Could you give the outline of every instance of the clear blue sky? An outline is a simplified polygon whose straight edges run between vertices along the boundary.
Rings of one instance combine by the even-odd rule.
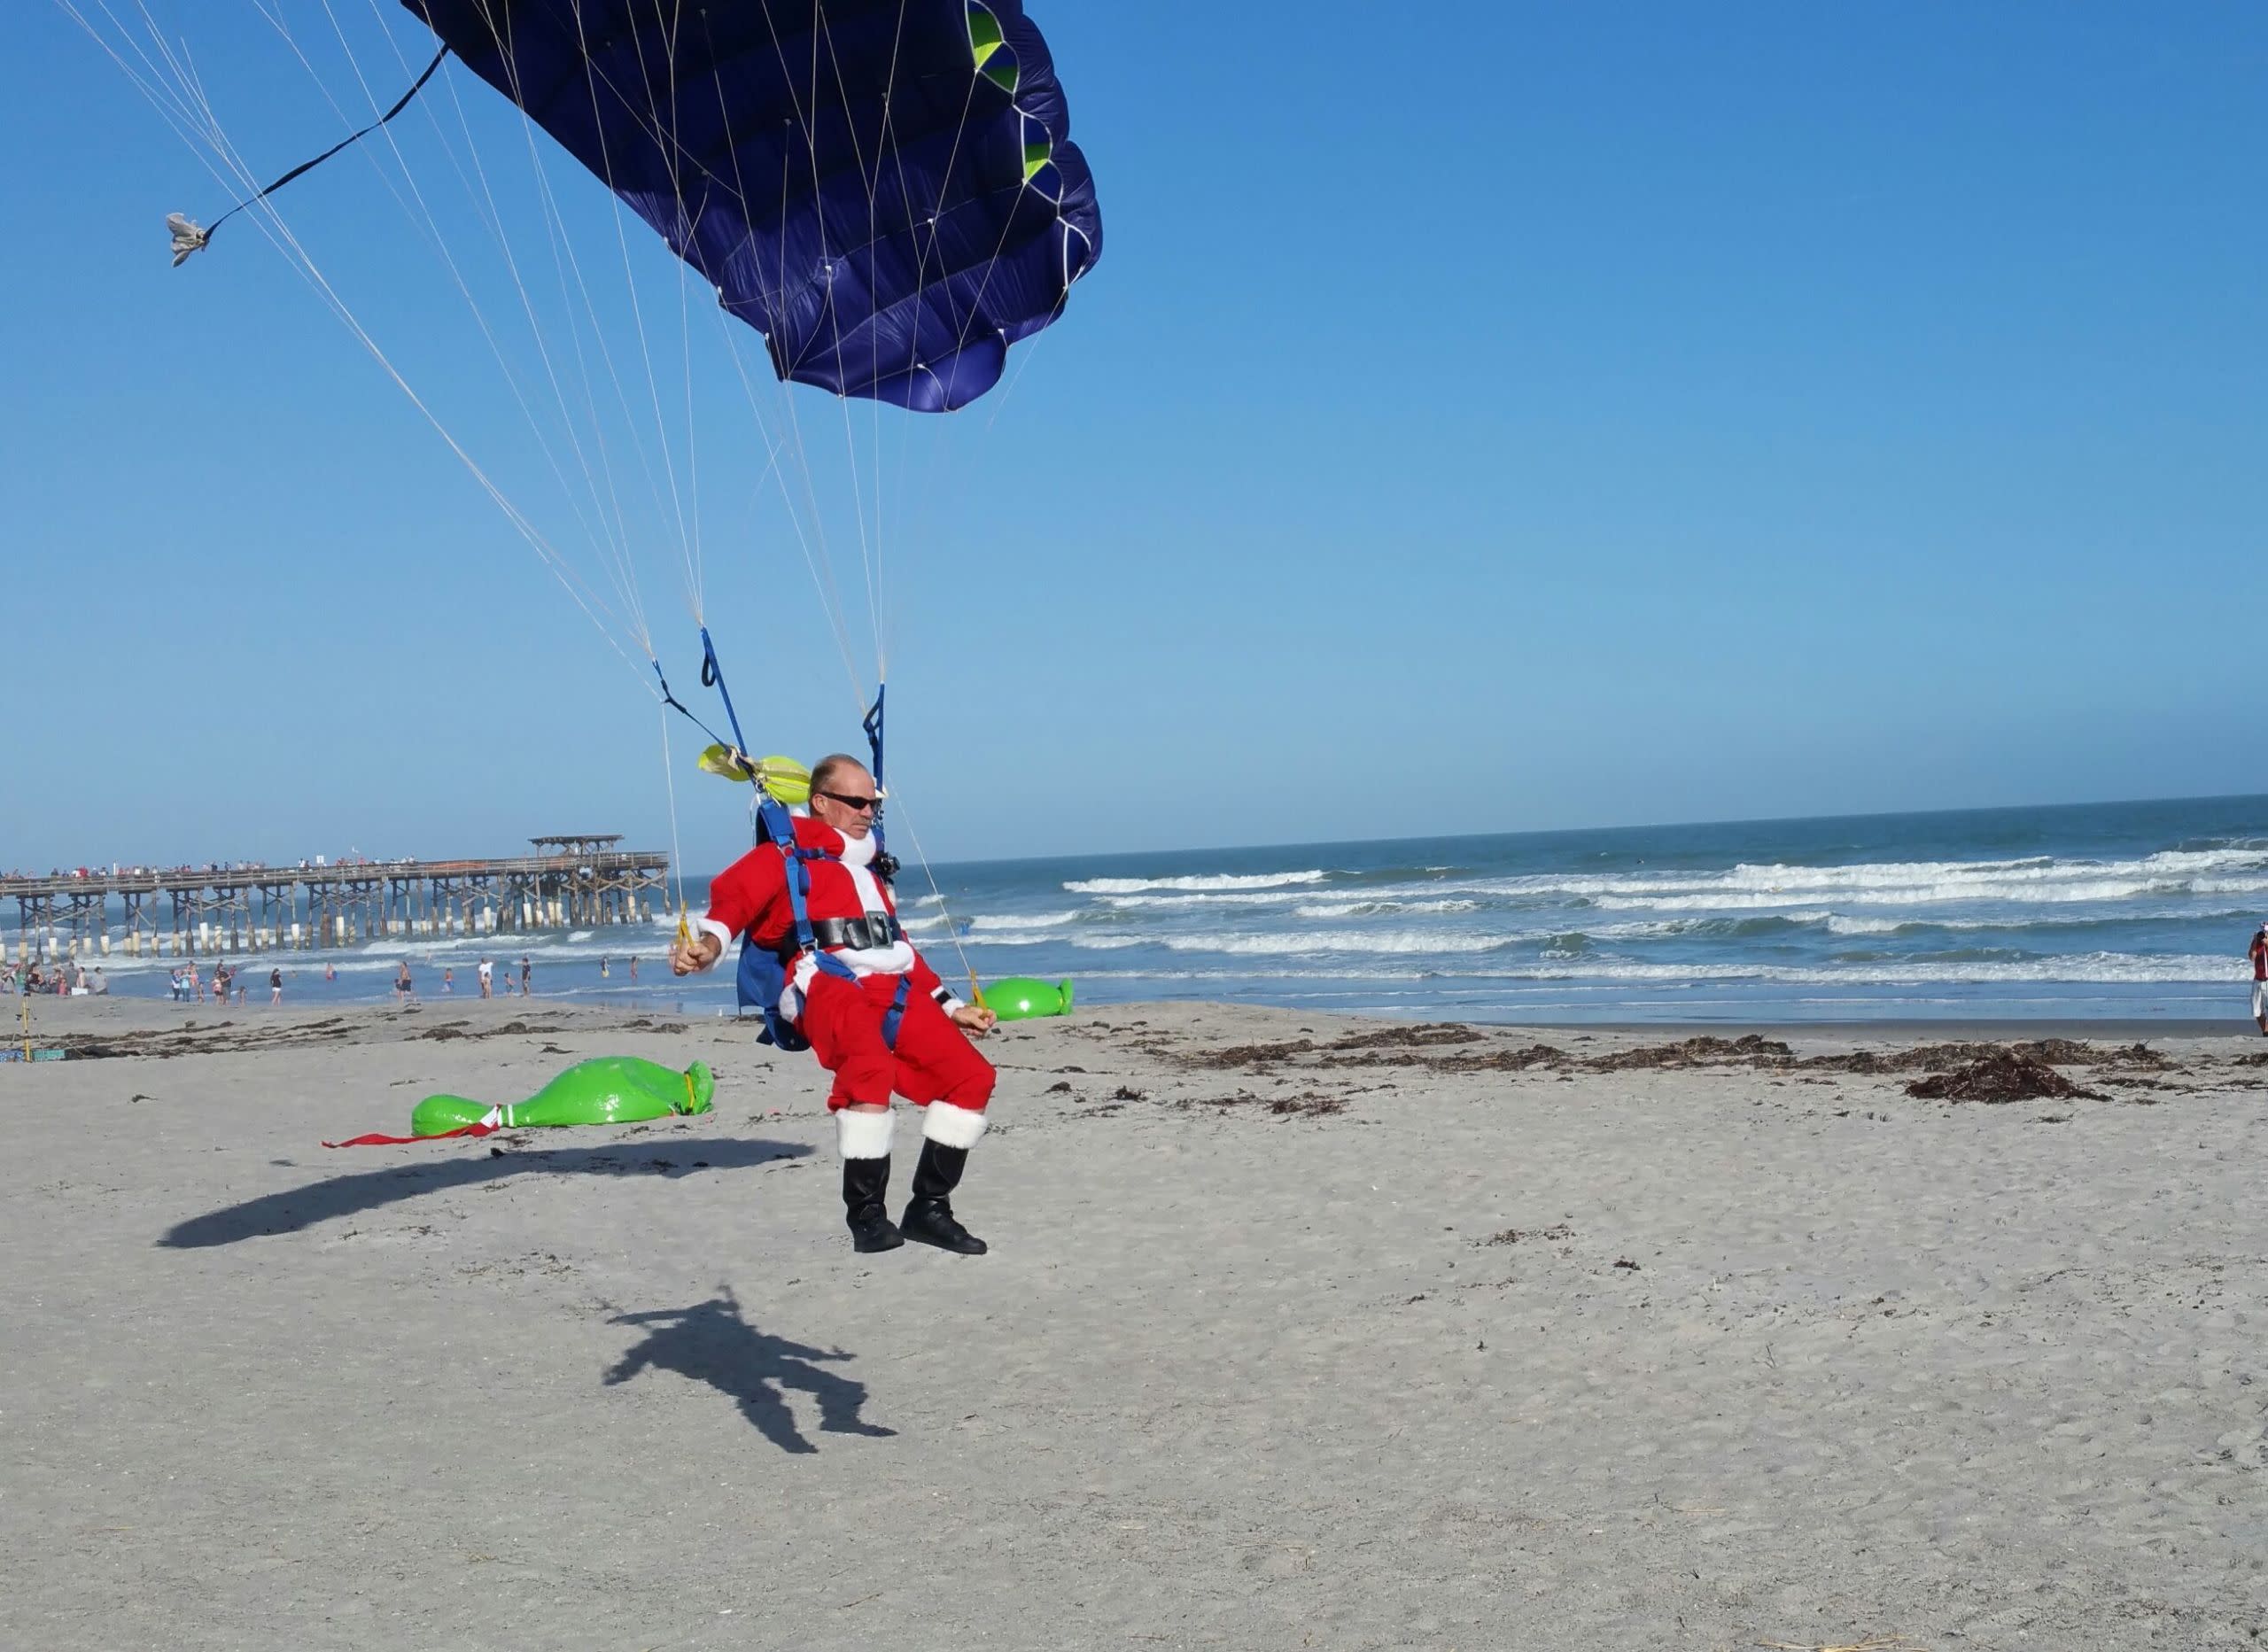
[[[886,444],[897,779],[933,855],[947,857],[2259,790],[2268,744],[2268,12],[2256,7],[1834,5],[1147,4],[1037,0],[1102,196],[1107,251],[1004,403]],[[374,365],[242,220],[182,272],[166,267],[163,213],[217,212],[222,192],[60,10],[10,5],[0,322],[9,715],[0,725],[0,862],[495,850],[542,830],[669,831],[654,702]],[[711,326],[700,410],[708,608],[758,746],[808,754],[857,740],[818,601],[777,516],[750,502],[759,446]],[[293,187],[285,211],[366,318],[532,512],[558,512],[466,312],[369,161],[346,156]],[[201,69],[257,171],[280,170],[343,129],[245,7],[176,4]],[[743,841],[734,795],[689,772],[680,743],[679,818],[696,865]],[[653,547],[644,587],[665,655],[692,686],[673,552]],[[464,198],[428,122],[398,126],[425,187]]]

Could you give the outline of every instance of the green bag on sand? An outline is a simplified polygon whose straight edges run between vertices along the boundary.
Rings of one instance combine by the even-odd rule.
[[[537,1128],[642,1121],[677,1114],[695,1115],[711,1110],[715,1081],[706,1065],[696,1061],[682,1072],[633,1056],[594,1057],[565,1069],[524,1102],[499,1106],[451,1095],[426,1097],[414,1110],[411,1128],[416,1137],[434,1136],[484,1122],[499,1128]]]
[[[1072,982],[1066,981],[1052,985],[1028,978],[1007,978],[983,989],[982,1003],[1004,1021],[1068,1014],[1072,1009],[1074,992]]]

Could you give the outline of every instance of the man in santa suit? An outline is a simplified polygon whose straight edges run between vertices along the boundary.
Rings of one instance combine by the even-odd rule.
[[[873,826],[879,789],[867,768],[850,756],[836,753],[812,770],[810,813],[792,823],[809,880],[805,910],[816,945],[798,953],[788,888],[789,860],[776,845],[760,844],[711,882],[709,912],[695,936],[672,948],[672,970],[680,976],[714,966],[729,942],[741,936],[781,956],[788,975],[778,1010],[803,1035],[835,1080],[827,1104],[837,1121],[848,1224],[860,1253],[895,1249],[908,1237],[965,1254],[983,1254],[988,1247],[955,1219],[949,1199],[983,1131],[996,1072],[969,1042],[995,1025],[992,1011],[959,1000],[901,934],[887,876],[876,876]],[[902,1222],[894,1227],[885,1210],[893,1125],[889,1106],[893,1090],[922,1109],[924,1144]]]

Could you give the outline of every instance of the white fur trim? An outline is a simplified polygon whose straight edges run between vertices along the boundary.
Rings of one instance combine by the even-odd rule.
[[[845,1108],[836,1113],[840,1153],[845,1159],[874,1160],[890,1156],[895,1119],[890,1113],[865,1113]]]
[[[949,1148],[967,1149],[973,1147],[986,1131],[988,1120],[984,1112],[962,1108],[942,1101],[931,1103],[925,1110],[923,1134],[925,1138]]]
[[[734,933],[713,919],[704,917],[695,921],[695,927],[701,933],[714,936],[719,943],[719,957],[730,948],[736,937]]]

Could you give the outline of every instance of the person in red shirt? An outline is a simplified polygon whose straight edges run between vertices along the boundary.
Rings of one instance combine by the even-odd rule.
[[[2263,1035],[2268,1035],[2268,922],[2264,922],[2252,939],[2249,950],[2249,958],[2253,967],[2254,984],[2251,1003],[2252,1012]]]
[[[858,1252],[889,1251],[911,1238],[962,1254],[983,1254],[989,1248],[956,1219],[949,1200],[983,1130],[996,1070],[969,1043],[996,1024],[992,1011],[959,1001],[906,940],[897,922],[886,867],[876,868],[873,823],[880,795],[871,772],[853,756],[835,753],[812,770],[810,813],[793,821],[809,880],[805,907],[815,945],[798,950],[788,883],[788,857],[778,846],[762,843],[715,879],[699,935],[672,946],[671,969],[680,976],[712,967],[739,936],[779,955],[788,975],[778,1013],[801,1034],[834,1079],[827,1105],[837,1121],[847,1222]],[[889,1109],[893,1090],[922,1109],[924,1144],[902,1220],[893,1226],[885,1210],[893,1128]]]

